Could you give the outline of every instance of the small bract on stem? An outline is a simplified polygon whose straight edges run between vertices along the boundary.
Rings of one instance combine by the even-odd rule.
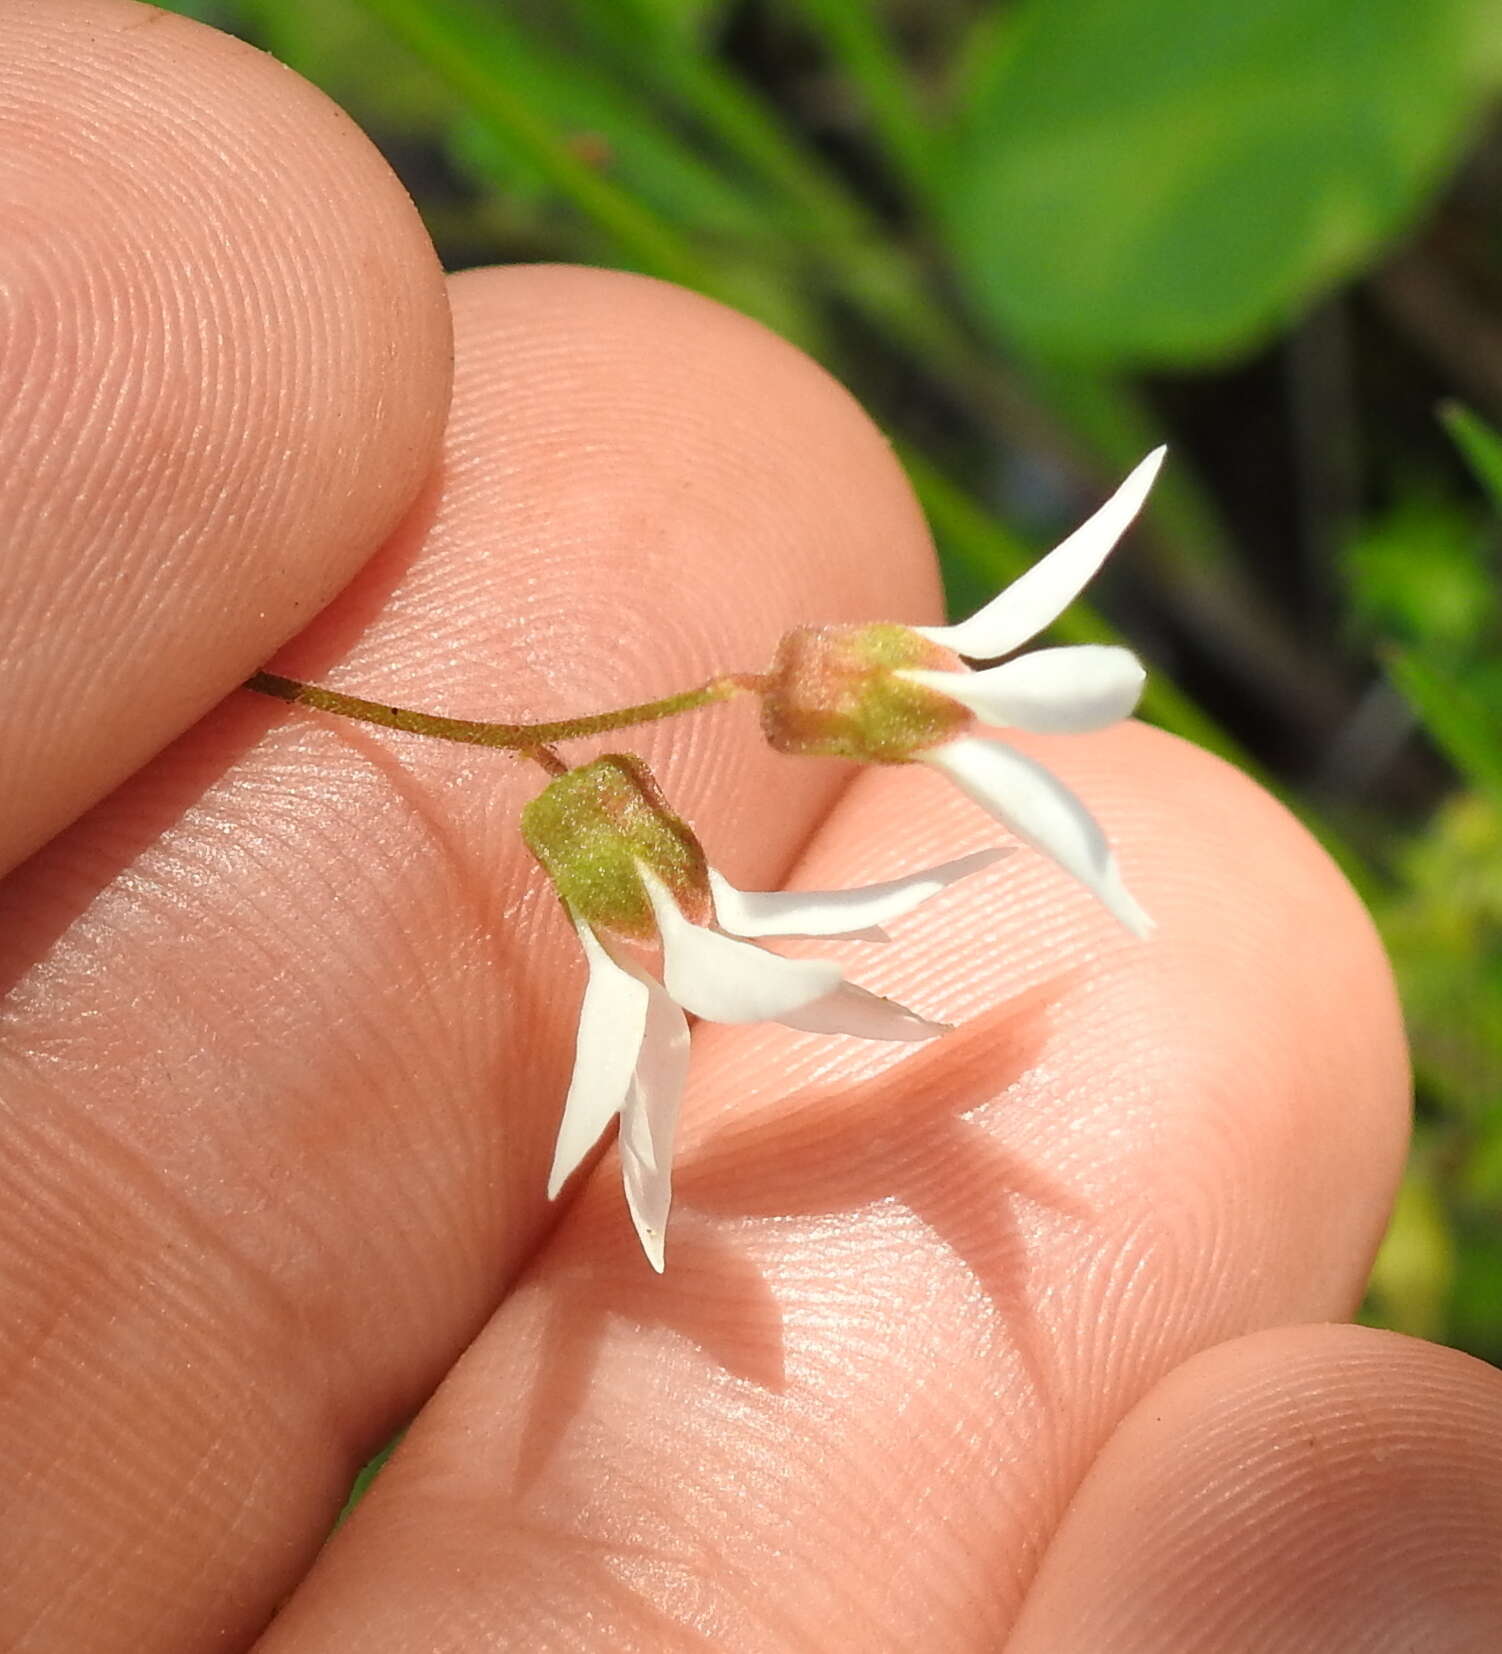
[[[509,751],[544,768],[550,783],[522,812],[522,836],[553,883],[589,965],[574,1060],[547,1191],[553,1198],[617,1118],[628,1208],[651,1266],[662,1270],[674,1138],[688,1067],[688,1013],[721,1022],[777,1021],[801,1031],[901,1041],[930,1039],[947,1028],[856,985],[833,960],[786,958],[757,946],[758,938],[804,936],[885,942],[884,925],[1008,853],[992,848],[853,891],[742,892],[714,869],[688,824],[676,815],[641,759],[617,752],[570,768],[555,746],[685,715],[749,693],[760,697],[763,734],[778,752],[886,765],[924,763],[1089,890],[1126,929],[1145,938],[1153,924],[1126,888],[1104,832],[1084,804],[1036,760],[976,730],[985,727],[1058,734],[1098,730],[1132,714],[1146,677],[1140,662],[1124,647],[1091,645],[1016,652],[1056,620],[1087,584],[1141,508],[1164,456],[1161,448],[1146,458],[1092,518],[978,612],[954,626],[921,627],[892,622],[798,627],[785,635],[765,673],[728,673],[668,697],[571,719],[523,724],[451,718],[357,697],[262,671],[246,687],[288,702],[421,736]]]

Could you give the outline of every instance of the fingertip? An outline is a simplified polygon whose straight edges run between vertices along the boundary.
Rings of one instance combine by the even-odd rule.
[[[1502,1614],[1502,1384],[1495,1370],[1457,1352],[1385,1332],[1351,1326],[1299,1326],[1255,1334],[1208,1350],[1169,1374],[1129,1414],[1086,1477],[1048,1550],[1008,1647],[1015,1654],[1081,1654],[1108,1646],[1116,1654],[1157,1654],[1162,1649],[1213,1648],[1217,1654],[1299,1654],[1327,1648],[1469,1650],[1490,1647]]]

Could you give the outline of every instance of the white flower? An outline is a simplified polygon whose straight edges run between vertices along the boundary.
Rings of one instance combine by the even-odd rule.
[[[579,935],[588,966],[573,1072],[548,1182],[553,1199],[616,1117],[627,1204],[648,1259],[660,1272],[671,1191],[671,1159],[690,1053],[686,1012],[726,1024],[770,1020],[803,1030],[893,1040],[925,1040],[946,1029],[850,982],[832,960],[781,958],[745,939],[797,935],[885,940],[881,925],[1003,854],[986,850],[898,880],[844,892],[742,893],[707,865],[693,833],[671,811],[641,760],[616,753],[561,775],[523,812],[523,835],[553,879]],[[796,628],[785,635],[761,687],[763,732],[776,750],[881,763],[925,762],[1088,888],[1128,930],[1146,936],[1153,924],[1126,889],[1103,831],[1082,803],[1043,767],[1001,742],[973,733],[975,723],[1047,733],[1095,731],[1131,714],[1146,676],[1130,650],[1095,645],[1044,649],[977,670],[964,663],[1009,656],[1057,619],[1088,583],[1140,509],[1165,456],[1162,448],[1149,455],[1090,520],[971,618],[954,626],[912,627],[891,623]],[[660,981],[632,951],[642,945],[661,949]]]
[[[1126,889],[1101,828],[1077,797],[1043,767],[1001,742],[965,733],[912,753],[945,776],[1022,840],[1048,856],[1093,892],[1122,924],[1140,937],[1151,933],[1153,923]],[[891,675],[937,692],[967,708],[983,724],[1041,733],[1082,732],[1099,729],[1131,715],[1146,677],[1140,661],[1125,647],[1085,645],[1042,649],[981,670],[896,669]],[[1069,537],[969,619],[951,626],[913,628],[921,637],[974,661],[1011,654],[1055,621],[1084,588],[1140,510],[1165,456],[1161,446],[1141,462],[1106,504]]]
[[[783,958],[738,938],[808,936],[885,939],[879,927],[1003,854],[989,849],[890,882],[837,892],[743,892],[709,869],[714,921],[700,925],[685,916],[666,883],[641,859],[634,864],[652,909],[663,961],[660,982],[634,958],[623,942],[573,914],[589,970],[579,1021],[575,1063],[549,1179],[549,1197],[553,1199],[617,1115],[621,1121],[619,1145],[628,1208],[649,1261],[658,1272],[664,1268],[664,1233],[671,1197],[671,1160],[690,1049],[686,1011],[724,1024],[772,1020],[800,1030],[892,1040],[925,1040],[946,1028],[846,980],[840,966],[828,960]]]

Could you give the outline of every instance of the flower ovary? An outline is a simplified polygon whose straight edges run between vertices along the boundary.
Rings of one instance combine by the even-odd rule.
[[[779,645],[762,703],[762,726],[768,742],[779,751],[797,755],[837,756],[872,763],[903,763],[968,727],[972,714],[944,694],[894,675],[901,668],[955,669],[959,658],[903,624],[880,623],[861,626],[804,627],[788,632]]]
[[[657,938],[655,918],[637,864],[646,864],[661,879],[687,917],[701,923],[712,910],[704,853],[690,827],[670,809],[654,778],[640,759],[627,755],[608,755],[560,775],[522,810],[521,829],[527,845],[550,876],[567,910],[578,920],[630,940],[648,942]]]

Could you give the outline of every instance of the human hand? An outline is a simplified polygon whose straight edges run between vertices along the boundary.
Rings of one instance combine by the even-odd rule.
[[[0,1419],[5,1460],[0,1644],[23,1651],[413,1650],[641,1648],[1092,1651],[1484,1649],[1502,1617],[1502,1405],[1494,1372],[1454,1353],[1373,1331],[1308,1324],[1351,1312],[1382,1225],[1407,1134],[1403,1051],[1388,975],[1364,913],[1302,830],[1234,771],[1148,728],[1030,742],[1100,813],[1159,932],[1138,945],[1043,860],[1023,852],[903,922],[893,949],[860,955],[860,979],[960,1028],[917,1051],[755,1027],[699,1030],[664,1278],[642,1259],[608,1165],[561,1215],[543,1197],[582,978],[574,940],[514,828],[541,778],[510,758],[376,733],[235,691],[277,647],[276,670],[451,713],[536,718],[611,705],[765,659],[783,629],[807,620],[937,617],[939,597],[923,524],[883,440],[820,370],[749,322],[669,287],[601,271],[507,268],[442,281],[411,207],[349,120],[258,52],[125,0],[13,0],[0,14],[0,165],[5,171],[0,493],[9,566],[1,616],[1,895]],[[996,829],[933,776],[783,760],[734,706],[634,741],[727,872],[747,883],[853,884],[993,843]],[[354,1518],[319,1552],[356,1465],[420,1407],[414,1428]]]

